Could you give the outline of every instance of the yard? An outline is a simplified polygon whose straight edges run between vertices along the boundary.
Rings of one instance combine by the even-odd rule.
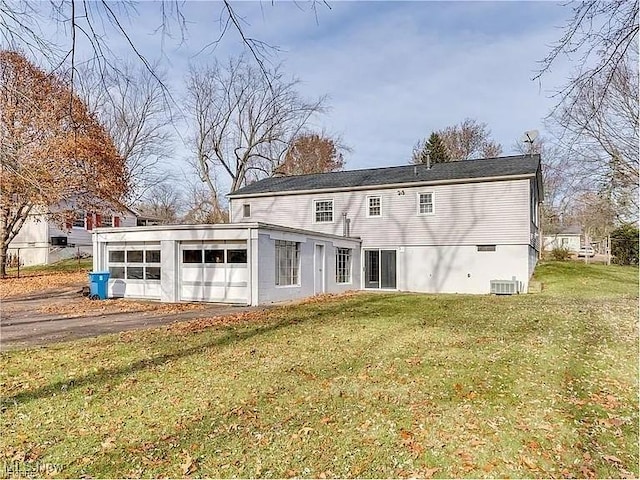
[[[0,455],[6,464],[43,469],[55,476],[134,477],[470,477],[638,477],[638,268],[549,262],[538,267],[537,277],[545,286],[543,293],[508,297],[454,295],[356,294],[237,315],[226,320],[206,319],[154,329],[119,334],[3,354],[0,383],[3,395]]]

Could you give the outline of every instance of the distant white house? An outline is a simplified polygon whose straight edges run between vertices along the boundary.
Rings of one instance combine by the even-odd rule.
[[[13,262],[19,261],[21,266],[39,265],[52,263],[79,255],[92,255],[92,229],[99,227],[111,226],[115,227],[136,225],[136,213],[130,210],[125,213],[105,212],[100,213],[79,211],[62,226],[56,222],[49,220],[47,214],[39,213],[36,207],[28,217],[19,232],[9,245],[8,254]]]
[[[169,301],[193,299],[258,304],[347,289],[449,293],[489,293],[495,281],[507,281],[525,293],[540,252],[539,224],[540,200],[543,196],[539,154],[453,162],[433,165],[416,165],[264,179],[230,194],[230,225],[98,229],[94,234],[94,269],[111,271],[110,294],[154,298]],[[242,268],[234,264],[239,257],[247,260]],[[136,253],[151,247],[153,253]]]
[[[550,251],[559,248],[565,249],[573,253],[577,253],[580,249],[582,245],[582,229],[578,226],[571,226],[573,227],[568,227],[561,230],[557,233],[550,235],[544,235],[543,240],[543,249],[546,251]]]

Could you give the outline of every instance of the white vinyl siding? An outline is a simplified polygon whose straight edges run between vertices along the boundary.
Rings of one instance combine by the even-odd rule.
[[[336,221],[332,223],[316,223],[310,211],[315,212],[314,200],[318,199],[317,193],[258,197],[251,197],[253,221],[311,230],[337,235],[343,235],[343,213],[350,221],[350,236],[362,238],[363,246],[394,247],[402,245],[471,245],[475,251],[476,245],[501,243],[510,244],[530,244],[529,197],[529,179],[430,186],[428,190],[433,192],[437,211],[436,215],[417,215],[418,193],[425,193],[425,187],[405,187],[401,189],[375,189],[360,191],[333,192],[333,214]],[[367,217],[367,196],[381,196],[384,220],[373,223]],[[230,206],[232,223],[242,221],[242,206],[246,199],[232,199]]]
[[[333,223],[333,217],[334,205],[333,200],[314,200],[314,215],[315,223]]]

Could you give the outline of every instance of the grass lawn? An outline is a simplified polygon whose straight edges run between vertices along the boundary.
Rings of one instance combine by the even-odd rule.
[[[66,287],[81,284],[88,284],[88,279],[87,274],[92,268],[92,259],[70,259],[51,264],[26,267],[20,268],[19,278],[17,268],[9,268],[7,271],[7,278],[0,278],[0,298],[5,298],[11,296],[27,294],[57,287]]]
[[[2,354],[1,385],[3,397],[0,455],[4,461],[60,465],[60,477],[192,476],[209,477],[638,477],[638,268],[546,262],[535,273],[546,287],[541,294],[506,297],[454,295],[362,294],[283,307],[252,315],[253,322],[211,326],[205,321]]]
[[[85,258],[83,259],[70,259],[61,261],[47,265],[39,265],[20,268],[20,275],[30,276],[53,273],[64,272],[87,271],[92,270],[92,258]],[[13,267],[7,269],[7,274],[12,277],[17,275],[17,268]]]

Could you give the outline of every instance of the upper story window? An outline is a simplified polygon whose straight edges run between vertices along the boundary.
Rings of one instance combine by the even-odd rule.
[[[85,212],[76,212],[72,225],[73,227],[78,228],[86,228],[86,216]]]
[[[315,223],[329,223],[333,222],[333,200],[314,200],[315,219]]]
[[[249,204],[243,204],[243,217],[250,217],[251,215],[251,205]]]
[[[101,218],[101,224],[98,226],[107,227],[113,227],[114,225],[114,217],[111,215],[106,215]]]
[[[381,209],[381,196],[368,196],[367,199],[367,217],[381,217],[382,212]]]
[[[424,192],[418,194],[418,214],[434,214],[434,196],[433,192]]]

